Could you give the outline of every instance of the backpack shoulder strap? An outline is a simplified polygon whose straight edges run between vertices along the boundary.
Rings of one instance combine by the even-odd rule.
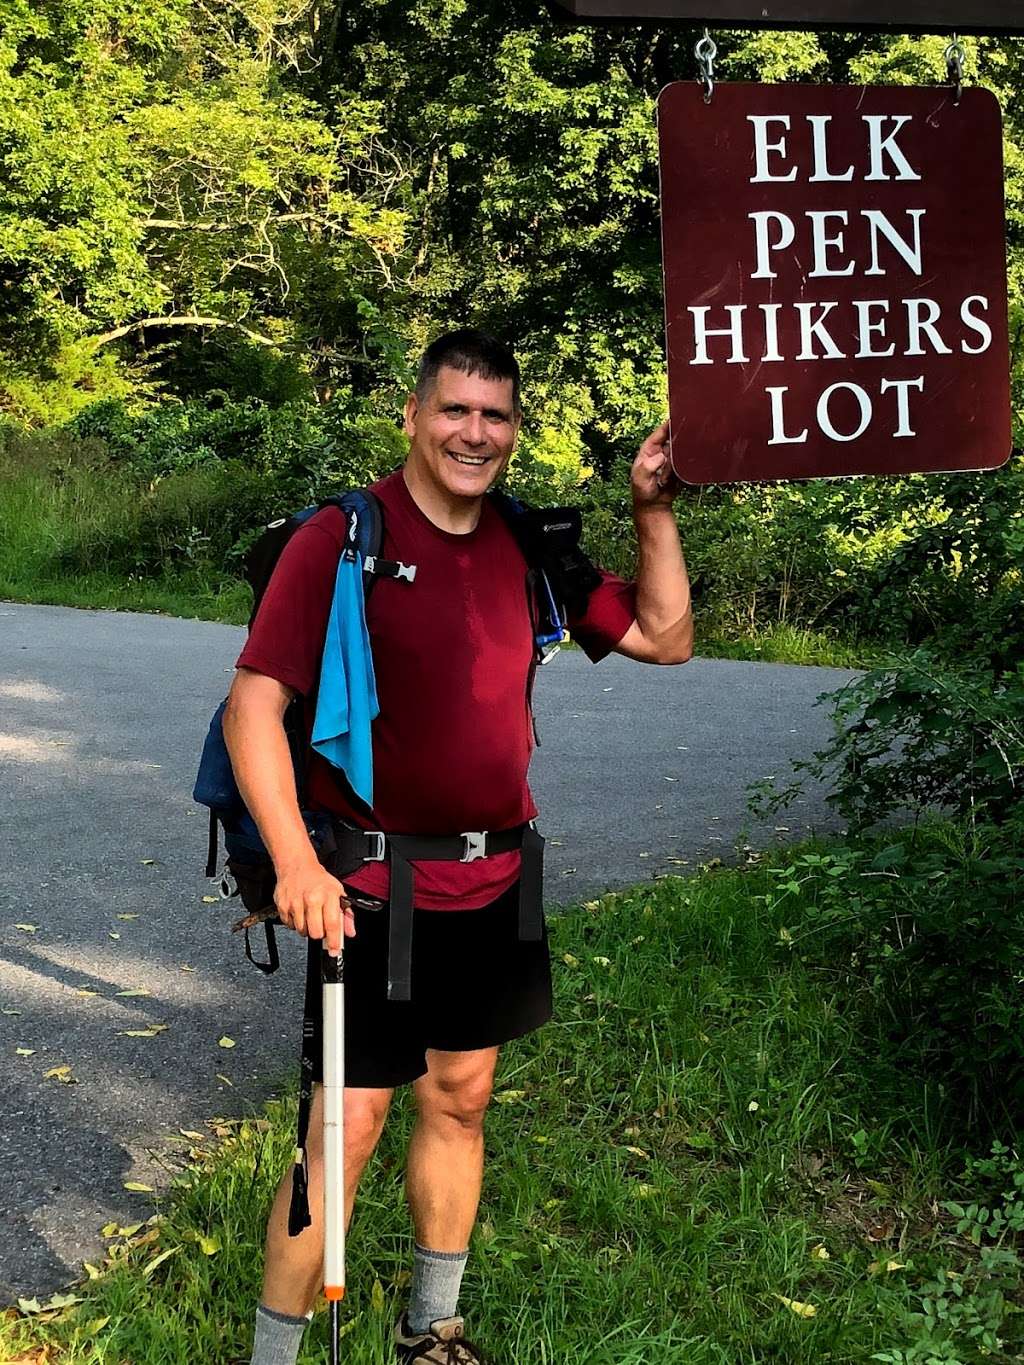
[[[386,577],[414,582],[417,566],[382,558],[385,525],[383,508],[378,497],[367,488],[328,498],[320,506],[337,506],[349,519],[348,539],[346,553],[353,555],[357,552],[361,555],[366,576],[365,589],[368,594],[377,578]]]
[[[496,491],[487,495],[516,540],[530,569],[545,577],[555,600],[564,606],[570,615],[581,616],[586,609],[590,594],[601,582],[601,575],[580,546],[582,531],[582,511],[577,507],[536,508],[507,493]]]

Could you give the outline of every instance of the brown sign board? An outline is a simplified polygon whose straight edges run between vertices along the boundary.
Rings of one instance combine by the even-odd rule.
[[[662,230],[673,463],[689,484],[867,474],[989,469],[1004,463],[1012,451],[1001,113],[996,97],[982,89],[965,90],[958,105],[948,89],[929,88],[719,84],[709,105],[696,81],[668,85],[659,98]]]
[[[732,27],[890,29],[907,32],[978,34],[1024,34],[1024,3],[1020,0],[573,0],[571,0],[552,0],[553,5],[580,21],[670,22],[675,21]]]

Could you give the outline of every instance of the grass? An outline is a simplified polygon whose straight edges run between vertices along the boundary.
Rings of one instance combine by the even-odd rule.
[[[917,1330],[907,1316],[938,1269],[954,1272],[969,1303],[980,1257],[941,1202],[966,1195],[957,1178],[964,1117],[943,1107],[941,1089],[888,1055],[882,1026],[843,992],[841,972],[789,948],[785,933],[800,928],[770,895],[763,867],[668,880],[585,904],[551,922],[557,1021],[505,1049],[488,1126],[489,1169],[463,1297],[473,1335],[516,1365],[755,1365],[858,1365],[907,1346]],[[151,1223],[109,1234],[106,1261],[77,1290],[79,1303],[0,1321],[0,1359],[104,1365],[247,1361],[266,1211],[292,1146],[293,1102],[278,1101],[259,1116],[213,1122],[205,1139],[180,1138],[176,1174]],[[397,1104],[363,1185],[351,1234],[344,1359],[355,1365],[384,1365],[391,1324],[403,1301],[412,1249],[400,1178],[410,1114],[404,1097]],[[892,1360],[1009,1361],[1023,1357],[970,1345],[969,1320],[945,1355],[888,1356]],[[303,1347],[302,1365],[326,1359],[326,1317],[319,1313]],[[1011,1303],[1000,1314],[1004,1339],[1015,1323]]]

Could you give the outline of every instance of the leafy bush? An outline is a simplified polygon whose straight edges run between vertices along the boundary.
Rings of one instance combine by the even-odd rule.
[[[823,853],[805,852],[772,872],[768,903],[780,921],[780,946],[842,977],[844,987],[864,1005],[863,1014],[904,1057],[907,1069],[932,1076],[942,1095],[959,1106],[978,1131],[1012,1131],[1024,1100],[1024,1001],[1020,988],[1020,965],[1024,958],[1024,815],[1018,812],[1002,826],[980,825],[965,833],[955,827],[904,835],[884,848],[850,846]]]
[[[828,800],[855,829],[864,829],[897,816],[919,816],[939,808],[965,819],[1002,823],[1016,810],[1024,777],[1024,663],[1002,673],[983,666],[942,665],[932,652],[923,648],[889,666],[872,670],[819,701],[832,701],[835,735],[828,746],[794,768],[832,786]],[[801,780],[766,798],[771,809],[788,804],[801,788]]]

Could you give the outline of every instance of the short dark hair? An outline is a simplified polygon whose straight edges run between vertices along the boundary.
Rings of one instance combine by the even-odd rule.
[[[487,380],[511,379],[513,386],[513,410],[518,413],[520,409],[520,369],[512,350],[494,337],[482,331],[466,328],[447,333],[433,341],[424,352],[419,365],[415,389],[417,400],[423,403],[435,384],[440,368],[447,366],[467,375],[478,375]]]

